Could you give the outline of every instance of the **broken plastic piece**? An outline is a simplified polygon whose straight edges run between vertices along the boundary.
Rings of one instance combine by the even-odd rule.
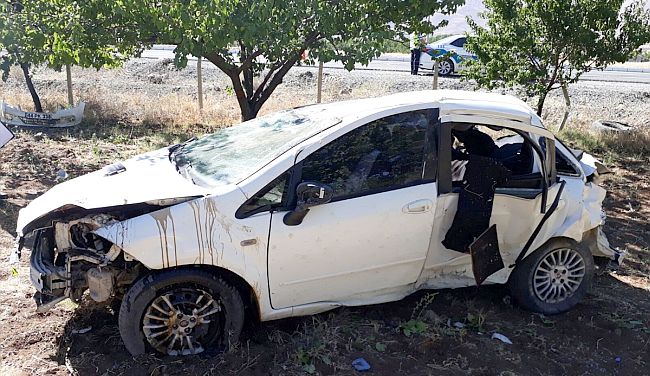
[[[62,109],[52,113],[40,112],[27,112],[15,107],[10,106],[3,101],[0,105],[0,122],[6,125],[29,127],[41,127],[64,128],[78,125],[82,120],[85,107],[85,103],[81,102],[75,107],[66,109]]]
[[[367,361],[363,358],[357,358],[352,362],[352,366],[354,367],[356,371],[363,372],[370,371],[371,367]]]
[[[504,268],[504,264],[500,252],[498,242],[496,225],[493,225],[480,235],[469,247],[472,260],[472,268],[477,286],[479,286],[491,275]]]
[[[1,148],[14,138],[14,134],[6,127],[0,122],[0,148]]]
[[[492,334],[491,338],[494,339],[500,340],[501,342],[512,345],[513,344],[511,340],[507,337],[504,335],[495,332],[495,333]]]

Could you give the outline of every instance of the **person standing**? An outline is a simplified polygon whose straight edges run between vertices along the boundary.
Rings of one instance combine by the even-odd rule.
[[[411,75],[417,75],[418,73],[420,62],[420,57],[423,45],[424,45],[424,37],[421,35],[416,34],[418,33],[413,33],[410,40],[411,58]]]

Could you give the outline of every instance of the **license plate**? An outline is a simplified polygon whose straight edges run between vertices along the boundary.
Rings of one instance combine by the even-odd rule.
[[[43,113],[30,112],[26,112],[25,114],[25,118],[27,119],[40,120],[49,120],[53,119],[51,114]]]

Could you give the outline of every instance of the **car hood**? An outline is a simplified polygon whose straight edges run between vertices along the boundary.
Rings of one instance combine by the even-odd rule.
[[[179,174],[169,159],[169,148],[164,148],[159,150],[139,155],[125,161],[109,165],[102,169],[59,184],[55,186],[34,200],[26,207],[20,210],[17,225],[17,233],[22,237],[26,228],[35,221],[54,211],[75,207],[86,209],[95,209],[143,203],[158,205],[164,204],[159,201],[180,198],[203,196],[209,193],[206,188],[194,184]],[[167,206],[175,201],[169,200]]]

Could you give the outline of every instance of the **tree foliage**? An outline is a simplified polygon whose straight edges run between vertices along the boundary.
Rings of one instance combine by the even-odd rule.
[[[624,62],[638,50],[639,46],[650,41],[650,12],[643,9],[643,2],[639,0],[623,7],[625,0],[485,0],[486,12],[482,15],[487,21],[486,27],[481,27],[469,19],[472,31],[467,40],[466,48],[478,55],[478,61],[472,63],[466,73],[467,77],[475,80],[481,86],[489,88],[518,86],[526,89],[528,95],[538,96],[537,113],[541,115],[547,93],[562,87],[569,106],[567,85],[578,81],[583,73],[593,69],[603,68],[614,62]]]
[[[380,54],[386,40],[413,32],[431,32],[434,27],[426,18],[435,13],[452,13],[465,0],[408,0],[404,1],[384,0],[211,0],[170,0],[166,1],[138,0],[124,0],[130,11],[137,15],[140,30],[156,36],[157,40],[175,44],[176,63],[181,66],[187,64],[188,55],[201,56],[210,61],[230,77],[244,120],[254,118],[289,70],[300,61],[302,52],[309,50],[309,58],[325,61],[340,60],[349,71],[358,63],[366,64]],[[240,50],[240,60],[235,59],[229,51],[233,46]]]
[[[28,74],[27,66],[45,64],[59,71],[64,65],[72,65],[97,68],[117,66],[125,59],[136,53],[140,45],[139,40],[143,39],[139,29],[135,24],[133,14],[128,12],[123,2],[90,0],[82,2],[67,0],[0,0],[0,49],[7,51],[0,54],[0,68],[3,80],[7,80],[10,70],[14,67],[21,67],[25,74],[38,112],[42,111],[39,100]]]

